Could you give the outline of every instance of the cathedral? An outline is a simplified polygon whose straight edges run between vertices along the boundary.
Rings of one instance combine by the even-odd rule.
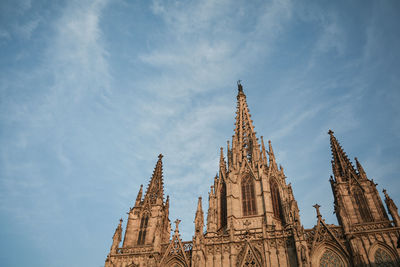
[[[162,266],[180,267],[265,266],[316,266],[320,267],[335,266],[400,266],[400,217],[396,206],[386,190],[383,190],[387,210],[392,218],[389,218],[374,181],[368,177],[359,161],[355,157],[355,167],[330,129],[328,133],[332,154],[332,176],[329,180],[334,198],[334,209],[339,225],[327,224],[319,210],[319,204],[314,205],[316,214],[316,225],[310,229],[304,229],[300,217],[298,207],[291,184],[287,183],[283,168],[277,163],[270,140],[265,148],[263,137],[257,138],[242,86],[239,81],[238,87],[236,119],[232,142],[227,144],[226,155],[221,147],[218,174],[213,180],[208,197],[208,208],[205,226],[202,199],[198,199],[197,210],[194,216],[194,233],[191,241],[182,241],[179,232],[179,220],[175,220],[172,230],[169,218],[169,197],[164,198],[162,155],[160,154],[150,181],[145,191],[141,185],[134,205],[129,211],[124,234],[121,220],[113,235],[111,248],[105,262],[105,267]]]

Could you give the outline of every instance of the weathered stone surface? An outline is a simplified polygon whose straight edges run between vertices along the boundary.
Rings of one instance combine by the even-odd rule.
[[[204,215],[201,198],[199,198],[195,219],[195,233],[192,241],[181,241],[178,226],[180,221],[176,219],[174,235],[170,236],[171,228],[169,217],[169,198],[163,199],[162,155],[160,155],[144,197],[141,186],[134,207],[130,209],[124,239],[120,248],[122,233],[122,218],[115,232],[111,248],[105,263],[105,267],[152,266],[301,266],[399,266],[400,250],[397,246],[400,228],[400,221],[396,205],[385,190],[385,201],[395,224],[390,221],[377,190],[374,182],[368,178],[363,168],[357,159],[355,169],[330,129],[329,132],[333,159],[332,164],[333,175],[330,180],[335,201],[334,205],[339,225],[326,224],[316,203],[317,223],[312,229],[304,229],[300,220],[298,205],[294,197],[291,185],[286,183],[283,168],[278,166],[270,140],[266,151],[262,136],[260,144],[255,133],[242,85],[238,83],[237,107],[235,129],[231,145],[228,143],[225,159],[222,147],[218,174],[214,179],[214,184],[210,187],[206,231],[204,232]]]

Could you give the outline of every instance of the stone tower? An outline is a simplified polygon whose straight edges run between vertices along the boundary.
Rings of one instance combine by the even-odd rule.
[[[346,154],[333,134],[333,131],[329,130],[331,150],[332,150],[332,170],[334,175],[330,180],[332,190],[334,197],[334,210],[340,226],[343,228],[343,232],[349,256],[353,264],[358,265],[367,265],[375,263],[374,240],[376,249],[380,244],[385,247],[379,250],[386,253],[386,255],[392,254],[391,259],[396,258],[396,245],[398,238],[397,230],[389,219],[380,196],[373,180],[368,179],[367,175],[357,158],[355,158],[356,168],[351,163]],[[397,210],[393,217],[395,224],[398,217]],[[393,210],[388,204],[389,211]]]
[[[242,85],[238,82],[237,108],[234,134],[232,138],[232,148],[228,141],[226,161],[221,147],[219,170],[209,193],[209,205],[207,219],[207,229],[204,236],[205,250],[202,261],[208,266],[270,266],[306,265],[308,255],[306,243],[303,236],[298,207],[290,184],[286,184],[286,179],[282,166],[278,167],[270,140],[266,151],[262,136],[260,144],[255,131]]]
[[[143,186],[141,186],[136,199],[135,204],[129,211],[128,220],[122,247],[118,249],[117,248],[121,239],[121,234],[122,230],[121,225],[122,219],[114,235],[112,247],[106,261],[106,266],[126,266],[130,263],[140,264],[139,263],[155,264],[155,261],[161,250],[161,244],[169,242],[171,229],[169,217],[169,196],[164,202],[164,192],[162,162],[162,156],[160,153],[155,169],[144,196],[142,198]],[[125,253],[136,253],[136,256],[129,259],[121,256]]]

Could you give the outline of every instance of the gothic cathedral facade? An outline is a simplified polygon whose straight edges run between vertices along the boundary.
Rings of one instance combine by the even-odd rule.
[[[350,161],[331,130],[329,132],[332,155],[332,165],[333,175],[330,179],[334,200],[334,209],[339,225],[327,224],[320,213],[318,204],[315,205],[317,220],[316,225],[311,229],[304,229],[301,223],[298,206],[290,183],[287,184],[283,168],[277,164],[270,140],[267,151],[262,136],[260,142],[255,133],[242,85],[238,82],[237,106],[235,128],[231,144],[227,144],[226,159],[221,148],[218,174],[211,186],[208,199],[208,211],[205,225],[201,198],[199,198],[195,219],[195,231],[192,241],[181,241],[178,225],[180,221],[176,219],[174,232],[171,237],[171,224],[169,218],[169,198],[164,199],[162,165],[162,154],[158,159],[152,177],[144,195],[141,186],[134,206],[130,209],[122,245],[122,218],[112,238],[112,245],[105,262],[105,267],[162,266],[181,267],[192,266],[196,267],[251,266],[400,266],[400,218],[395,204],[384,189],[385,203],[392,220],[388,216],[374,181],[368,178],[360,163],[355,158],[356,168]]]

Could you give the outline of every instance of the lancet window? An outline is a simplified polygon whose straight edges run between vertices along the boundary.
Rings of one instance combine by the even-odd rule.
[[[358,206],[360,215],[363,222],[369,222],[373,221],[372,217],[365,198],[363,193],[360,188],[356,188],[354,192],[354,196],[357,206]]]
[[[282,219],[282,209],[281,207],[279,189],[277,183],[272,179],[271,178],[270,185],[271,195],[273,211],[275,217],[279,219]]]
[[[254,188],[254,184],[253,180],[250,175],[247,175],[242,178],[241,184],[242,194],[242,203],[243,215],[246,216],[254,215],[256,214],[255,193]]]
[[[147,229],[148,221],[149,218],[147,214],[142,217],[139,230],[139,234],[137,244],[139,245],[143,245],[145,243],[146,233]]]
[[[226,185],[224,181],[222,181],[220,192],[220,207],[221,211],[220,215],[221,227],[223,227],[227,225],[227,208],[226,189]]]

